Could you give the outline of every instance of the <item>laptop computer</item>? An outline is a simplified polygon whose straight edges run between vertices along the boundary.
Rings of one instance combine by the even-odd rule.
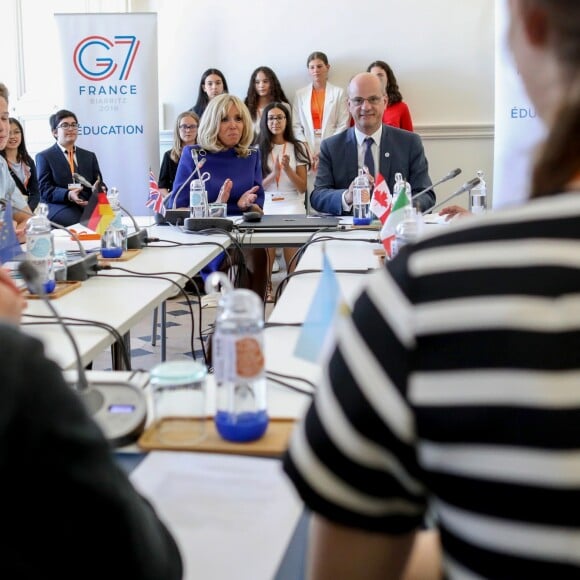
[[[341,219],[339,216],[307,216],[303,214],[270,214],[268,215],[263,215],[260,221],[240,221],[236,223],[234,227],[243,232],[251,230],[256,232],[287,231],[312,232],[325,228],[337,229]]]

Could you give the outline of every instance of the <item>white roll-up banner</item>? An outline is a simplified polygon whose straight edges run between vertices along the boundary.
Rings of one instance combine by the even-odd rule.
[[[145,205],[149,191],[149,168],[158,174],[159,158],[158,73],[157,15],[152,13],[116,14],[56,14],[61,43],[64,75],[64,101],[61,107],[76,113],[80,125],[77,146],[95,152],[107,187],[118,187],[121,205],[135,215],[146,215]]]
[[[508,46],[508,34],[509,14],[506,0],[496,0],[495,13],[495,121],[493,203],[494,208],[522,203],[528,199],[531,168],[536,147],[545,134],[545,129],[528,98]]]

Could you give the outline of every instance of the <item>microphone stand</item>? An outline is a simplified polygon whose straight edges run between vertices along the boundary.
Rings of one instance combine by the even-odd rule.
[[[127,236],[127,249],[140,249],[147,245],[148,235],[147,230],[140,227],[137,222],[135,218],[129,211],[119,204],[119,209],[125,213],[130,219],[132,223],[135,230],[133,234]]]
[[[458,168],[448,173],[446,176],[445,176],[436,182],[411,197],[411,201],[415,201],[415,200],[431,190],[442,183],[443,183],[454,178],[463,171],[459,168]]]
[[[463,193],[468,192],[480,183],[481,179],[477,177],[463,184],[463,186],[442,201],[436,204],[436,205],[422,213],[421,216],[426,214],[434,211],[449,201],[459,195]]]
[[[199,179],[201,180],[201,169],[205,163],[205,160],[199,161],[198,158],[197,152],[195,149],[191,149],[191,153],[194,164],[194,168],[180,187],[175,194],[173,198],[173,203],[171,209],[176,209],[177,198],[186,185],[193,177],[197,173]]]

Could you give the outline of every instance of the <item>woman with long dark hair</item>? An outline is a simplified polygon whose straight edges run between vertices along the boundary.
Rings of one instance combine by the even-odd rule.
[[[40,199],[36,168],[34,161],[28,152],[26,146],[23,127],[19,121],[15,118],[11,117],[9,120],[9,137],[7,142],[5,148],[0,151],[0,154],[6,159],[10,173],[16,185],[27,201],[31,210],[34,211],[38,204]]]
[[[411,115],[408,106],[403,100],[396,78],[392,69],[385,61],[380,60],[376,60],[367,67],[367,71],[377,76],[383,83],[388,100],[383,116],[383,123],[392,126],[404,129],[409,131],[413,131],[413,125]]]
[[[246,97],[244,102],[248,108],[254,127],[256,139],[260,131],[260,121],[265,106],[273,102],[279,102],[284,104],[288,109],[290,108],[289,101],[285,94],[280,82],[274,71],[270,68],[266,66],[260,66],[254,70],[251,76]]]
[[[223,73],[219,70],[215,68],[208,68],[202,75],[200,81],[197,100],[191,111],[195,112],[200,120],[210,100],[219,95],[229,92],[227,82]]]
[[[297,140],[293,133],[290,112],[283,102],[272,102],[264,108],[260,125],[259,145],[265,194],[264,210],[265,214],[304,214],[306,210],[305,201],[305,195],[307,184],[308,155],[305,145]],[[275,249],[271,247],[268,251],[269,265],[269,276],[266,299],[272,301],[272,292],[271,275],[275,257]],[[296,248],[285,247],[283,251],[285,261],[288,266],[296,252]]]

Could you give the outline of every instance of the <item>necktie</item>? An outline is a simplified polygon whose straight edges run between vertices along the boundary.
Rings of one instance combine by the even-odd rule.
[[[67,151],[69,165],[71,170],[71,175],[73,175],[75,171],[74,160],[74,151],[72,150],[68,150],[70,151]]]
[[[365,146],[364,159],[364,164],[368,169],[369,174],[374,178],[375,176],[375,166],[372,151],[372,146],[374,142],[373,137],[366,137],[364,141]]]

